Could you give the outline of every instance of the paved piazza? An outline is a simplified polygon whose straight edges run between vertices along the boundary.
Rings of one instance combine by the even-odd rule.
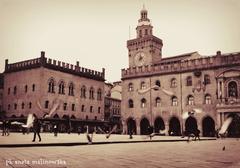
[[[0,148],[0,167],[6,167],[47,168],[59,167],[76,168],[116,168],[120,167],[128,168],[133,167],[154,168],[152,167],[161,168],[166,168],[170,167],[177,168],[240,168],[240,140],[236,139],[217,139],[219,140],[203,141],[179,142],[154,142],[134,143],[114,144],[94,145],[90,145],[59,147],[35,147],[13,148]],[[7,138],[12,141],[17,137],[23,137],[20,135],[14,135],[7,137],[0,137],[0,141]],[[71,135],[68,137],[77,137],[77,135]],[[26,137],[31,137],[31,133],[30,135],[26,135]],[[225,145],[225,150],[222,149]],[[68,135],[61,135],[64,137]],[[113,134],[113,139],[115,138]]]

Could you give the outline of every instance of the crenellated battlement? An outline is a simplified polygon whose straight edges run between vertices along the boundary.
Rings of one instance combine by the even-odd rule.
[[[240,67],[240,52],[236,53],[225,54],[221,55],[221,53],[217,51],[217,55],[214,56],[202,57],[194,59],[187,59],[176,61],[170,61],[172,60],[160,62],[158,64],[154,65],[148,65],[137,67],[131,67],[126,69],[122,69],[122,79],[134,78],[138,77],[147,76],[158,74],[167,74],[185,72],[199,70],[210,69],[218,67],[226,67],[234,65],[239,65]]]
[[[48,58],[45,57],[45,52],[41,52],[41,57],[39,58],[28,60],[11,64],[9,64],[7,58],[5,61],[5,73],[7,73],[19,71],[36,68],[40,67],[44,67],[55,70],[67,73],[69,73],[80,76],[90,78],[97,80],[104,81],[105,79],[105,70],[103,67],[102,72],[97,71],[82,67],[79,66],[79,62],[77,61],[76,65],[71,64]]]

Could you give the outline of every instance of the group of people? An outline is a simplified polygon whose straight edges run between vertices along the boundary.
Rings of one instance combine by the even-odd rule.
[[[2,125],[2,136],[9,136],[10,135],[9,128],[10,130],[11,122],[9,120],[3,120]]]

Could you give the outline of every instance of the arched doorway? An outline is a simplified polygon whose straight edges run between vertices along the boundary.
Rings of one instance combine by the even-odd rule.
[[[132,134],[136,134],[136,122],[133,118],[129,118],[127,121],[127,132],[129,135],[131,131]]]
[[[154,129],[155,133],[160,133],[160,130],[165,130],[165,125],[163,119],[161,117],[157,117],[155,120],[154,125]]]
[[[214,137],[215,135],[215,123],[213,119],[209,116],[205,117],[202,121],[202,126],[203,136],[208,137]]]
[[[197,129],[198,128],[196,119],[194,117],[190,116],[191,117],[188,117],[185,123],[185,131],[189,132],[187,133],[192,133],[196,131]]]
[[[172,117],[169,122],[169,135],[176,136],[180,136],[181,134],[181,128],[179,119],[176,117]]]
[[[143,118],[140,123],[140,133],[141,135],[145,135],[149,134],[148,129],[150,125],[148,120],[149,119]]]
[[[236,113],[232,113],[234,114],[231,114],[227,117],[232,117],[233,119],[230,125],[229,126],[227,132],[228,130],[228,137],[240,137],[240,116]]]

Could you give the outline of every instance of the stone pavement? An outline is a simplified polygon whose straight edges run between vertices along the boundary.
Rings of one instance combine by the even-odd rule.
[[[11,133],[10,136],[0,136],[0,147],[23,147],[44,146],[66,146],[83,145],[87,145],[88,143],[86,136],[86,134],[81,134],[79,135],[74,133],[70,134],[60,134],[56,137],[55,138],[53,134],[47,133],[43,133],[41,134],[42,140],[43,141],[39,142],[37,137],[35,142],[32,142],[33,134],[33,133],[26,134],[24,135],[20,133]],[[102,134],[93,134],[93,141],[92,145],[95,144],[101,144],[120,143],[124,143],[157,142],[166,142],[187,141],[187,137],[183,138],[182,138],[178,136],[154,136],[151,141],[148,135],[133,135],[133,139],[129,139],[129,135],[120,135],[112,134],[107,140],[106,135]],[[211,138],[201,137],[201,140],[215,140],[215,138]]]
[[[125,143],[97,145],[60,146],[54,147],[32,147],[10,148],[0,148],[0,167],[3,168],[7,167],[22,168],[65,168],[134,168],[195,168],[240,168],[240,141],[236,139],[217,139],[219,140],[205,141],[193,141],[189,142],[183,141],[178,141],[142,143]],[[76,135],[60,135],[59,139],[66,140],[71,137],[71,141],[84,141],[84,135],[80,136]],[[22,135],[15,135],[13,134],[7,139],[11,142],[19,141]],[[54,142],[59,140],[53,139],[47,134],[43,136],[43,141],[49,138],[48,140]],[[112,135],[111,139],[127,138],[126,136],[122,135]],[[31,140],[32,136],[30,135],[25,135],[26,139],[22,140],[23,142]],[[97,140],[103,138],[103,134],[95,137]],[[135,139],[142,139],[142,136],[134,136]],[[155,138],[170,138],[161,136]],[[1,142],[4,137],[0,137]],[[222,150],[224,146],[226,150]],[[13,138],[19,138],[11,140]]]

